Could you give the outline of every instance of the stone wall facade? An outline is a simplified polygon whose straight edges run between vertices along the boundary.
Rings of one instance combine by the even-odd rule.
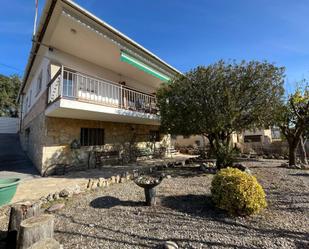
[[[42,170],[43,147],[45,140],[45,115],[44,113],[46,105],[47,92],[44,92],[37,101],[23,118],[21,122],[20,139],[21,145],[23,149],[27,154],[40,173]]]
[[[150,131],[157,131],[160,126],[108,122],[90,120],[72,119],[46,117],[46,138],[43,150],[42,167],[43,171],[51,169],[57,165],[62,164],[77,166],[83,165],[90,166],[86,164],[93,164],[90,152],[94,150],[112,150],[116,148],[119,149],[124,144],[134,140],[141,147],[145,146],[149,141],[149,137]],[[78,149],[71,149],[71,143],[75,140],[80,141],[81,128],[100,128],[104,129],[104,146],[83,146]],[[157,147],[163,144],[168,147],[168,136],[160,135],[160,141],[156,145]]]

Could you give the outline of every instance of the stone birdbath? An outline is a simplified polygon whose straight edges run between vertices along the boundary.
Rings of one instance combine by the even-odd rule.
[[[159,185],[162,181],[163,180],[163,176],[142,175],[135,177],[134,181],[138,186],[144,188],[145,198],[147,207],[148,206],[154,206],[156,203],[156,198],[155,200],[156,195],[156,191],[155,187]]]

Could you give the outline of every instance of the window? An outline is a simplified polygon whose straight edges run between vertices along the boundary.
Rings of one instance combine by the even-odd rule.
[[[160,140],[160,132],[158,131],[150,131],[150,139],[153,141],[159,142]]]
[[[244,137],[244,141],[245,143],[256,142],[261,142],[261,135],[248,135]]]
[[[76,75],[74,71],[65,70],[63,74],[63,95],[67,97],[74,97],[74,83]]]
[[[42,86],[42,69],[38,77],[37,81],[36,96],[40,93]]]
[[[81,146],[87,146],[100,145],[104,145],[104,129],[98,128],[81,128],[80,141]]]

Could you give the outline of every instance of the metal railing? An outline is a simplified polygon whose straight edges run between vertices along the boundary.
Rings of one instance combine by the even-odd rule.
[[[158,110],[156,106],[156,100],[155,96],[132,89],[110,81],[96,78],[68,69],[61,67],[48,85],[48,103],[52,103],[59,98],[64,98],[75,99],[81,101],[124,109],[147,113],[157,114]]]

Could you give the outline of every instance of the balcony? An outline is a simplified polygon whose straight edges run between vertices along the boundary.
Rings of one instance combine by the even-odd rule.
[[[67,68],[62,67],[55,75],[48,85],[48,106],[46,112],[47,116],[77,118],[88,119],[135,123],[141,123],[158,124],[159,120],[159,111],[156,105],[156,96],[136,90],[116,83],[108,80],[96,78]],[[65,112],[68,108],[71,112]]]

